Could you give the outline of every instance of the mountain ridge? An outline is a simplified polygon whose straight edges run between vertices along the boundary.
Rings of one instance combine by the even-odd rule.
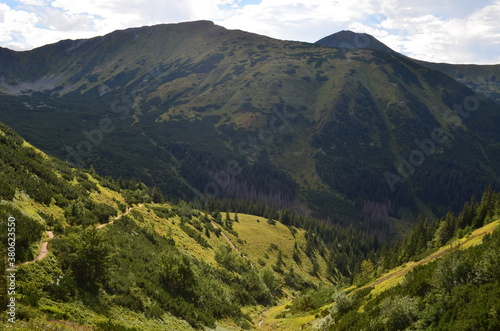
[[[371,35],[364,33],[358,33],[347,30],[338,32],[317,41],[314,43],[322,46],[339,48],[347,50],[366,49],[373,49],[405,57],[423,66],[446,74],[469,87],[478,93],[482,93],[500,103],[500,83],[497,81],[500,76],[500,64],[483,65],[477,64],[449,64],[443,62],[439,63],[417,60],[397,52],[393,50],[383,43]]]
[[[327,47],[343,48],[352,49],[366,49],[377,50],[382,51],[388,53],[399,54],[383,43],[374,37],[368,34],[364,33],[358,33],[348,30],[343,30],[325,37],[315,42],[316,44]]]
[[[283,41],[244,32],[227,30],[205,21],[130,29],[87,41],[67,41],[22,54],[23,71],[1,66],[5,83],[17,76],[18,82],[10,87],[20,95],[3,95],[0,117],[39,147],[68,161],[94,167],[106,175],[140,178],[149,185],[159,187],[169,196],[189,199],[198,196],[203,204],[212,198],[242,199],[273,202],[279,207],[295,205],[309,213],[347,224],[373,220],[371,208],[385,210],[382,214],[399,218],[424,212],[430,217],[458,207],[471,195],[496,182],[499,161],[496,151],[499,138],[494,127],[498,106],[487,100],[479,100],[474,91],[446,75],[419,65],[405,57],[372,50],[346,51],[301,42]],[[436,129],[447,137],[447,142],[423,151],[418,146],[429,138]],[[453,106],[463,104],[465,100],[478,100],[478,112],[461,116]],[[433,193],[431,182],[442,181],[449,189]],[[419,166],[406,166],[410,155]],[[381,227],[388,227],[389,217],[383,216]],[[454,170],[441,173],[440,168]],[[61,129],[51,131],[54,124]]]

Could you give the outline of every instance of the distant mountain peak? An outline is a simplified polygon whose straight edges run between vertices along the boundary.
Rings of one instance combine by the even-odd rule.
[[[326,47],[341,48],[356,49],[369,49],[383,51],[389,53],[397,53],[374,37],[368,34],[364,33],[358,33],[348,30],[343,30],[323,38],[319,40],[315,43]]]

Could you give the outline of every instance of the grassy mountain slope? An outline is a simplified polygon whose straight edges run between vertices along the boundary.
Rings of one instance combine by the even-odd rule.
[[[158,187],[167,195],[186,199],[230,197],[263,202],[280,207],[289,206],[346,224],[364,223],[373,232],[386,237],[390,217],[415,217],[419,212],[434,216],[460,207],[470,195],[481,193],[488,184],[497,184],[500,161],[498,152],[500,137],[495,124],[499,122],[498,105],[489,100],[479,100],[473,91],[445,75],[418,65],[407,59],[380,51],[363,50],[351,52],[291,41],[281,41],[240,31],[231,31],[203,21],[130,29],[87,40],[64,41],[28,52],[4,52],[12,66],[2,66],[2,91],[7,94],[0,96],[0,118],[45,151],[74,163],[95,167],[100,173],[126,177],[138,177],[148,185]],[[455,104],[467,107],[466,113],[454,108]]]
[[[0,123],[0,164],[1,168],[0,217],[4,226],[10,217],[15,217],[16,250],[15,261],[9,261],[4,253],[4,266],[16,269],[16,322],[20,330],[48,329],[63,330],[189,330],[207,327],[231,330],[254,327],[249,311],[263,310],[282,299],[299,295],[303,290],[316,287],[321,283],[339,280],[344,277],[332,262],[335,254],[353,250],[363,238],[351,231],[336,231],[336,236],[353,242],[354,246],[347,245],[330,250],[332,244],[317,239],[317,232],[284,225],[274,220],[240,213],[204,213],[183,202],[176,204],[152,201],[161,198],[157,192],[136,181],[113,180],[72,167],[36,149],[21,138],[10,128]],[[7,294],[5,279],[11,272],[2,267],[1,300],[3,308],[12,296]],[[1,228],[0,252],[7,252],[7,225]],[[48,254],[33,262],[41,250],[41,242],[48,242]],[[359,253],[357,247],[350,257]],[[4,326],[10,325],[8,321],[2,320]]]
[[[16,220],[16,262],[7,261],[4,254],[4,265],[11,268],[16,264],[16,321],[19,330],[48,329],[65,330],[192,330],[207,327],[222,330],[258,329],[267,330],[331,329],[362,328],[398,330],[411,326],[418,329],[475,328],[495,329],[498,309],[498,230],[490,234],[498,224],[500,194],[487,189],[480,201],[471,200],[456,217],[450,213],[435,223],[418,221],[404,243],[362,253],[361,236],[336,228],[329,241],[318,240],[320,232],[288,226],[274,220],[240,213],[207,213],[194,209],[184,201],[177,204],[152,201],[161,199],[157,192],[136,181],[112,180],[78,169],[47,155],[28,144],[7,126],[0,124],[0,163],[2,170],[0,198],[0,219],[5,220],[13,216]],[[355,261],[361,256],[364,260],[356,264],[350,278],[342,277],[343,259]],[[17,265],[38,256],[41,241],[48,241],[48,254],[39,261]],[[7,252],[7,227],[2,227],[0,251]],[[352,283],[359,287],[347,296],[339,289]],[[0,301],[10,300],[3,282]],[[53,239],[43,234],[48,230],[53,231]],[[406,265],[391,269],[401,261],[407,261]],[[449,249],[461,243],[464,250]],[[320,222],[311,225],[318,228]]]
[[[390,288],[398,284],[401,280],[405,278],[407,274],[411,272],[418,267],[434,261],[453,252],[456,248],[465,249],[482,243],[484,237],[496,230],[496,229],[500,223],[498,220],[488,224],[474,231],[465,237],[454,240],[450,243],[436,250],[432,253],[417,261],[412,261],[391,270],[387,272],[375,280],[361,287],[353,289],[356,292],[368,288],[373,288],[371,293],[377,294]]]
[[[409,329],[424,330],[477,329],[494,330],[500,326],[496,315],[500,309],[498,302],[499,274],[497,266],[498,260],[499,230],[490,235],[476,237],[484,239],[476,246],[471,246],[467,249],[452,249],[437,260],[417,267],[398,283],[383,290],[377,289],[362,291],[352,295],[352,302],[356,302],[349,313],[338,308],[332,310],[328,328],[324,323],[322,328],[329,330],[342,330],[348,327],[361,328],[368,325],[377,330],[400,330]],[[490,233],[492,229],[482,231]]]

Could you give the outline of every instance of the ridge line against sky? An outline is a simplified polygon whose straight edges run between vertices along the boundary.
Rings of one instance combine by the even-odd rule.
[[[371,34],[391,48],[412,58],[434,62],[487,64],[500,64],[500,0],[422,0],[418,2],[411,0],[298,0],[294,1],[278,0],[116,0],[88,0],[84,1],[64,0],[0,0],[0,46],[16,50],[26,50],[67,39],[88,38],[109,33],[115,30],[164,23],[174,23],[198,20],[208,20],[230,29],[238,29],[280,39],[314,42],[326,36],[341,30],[349,30]]]

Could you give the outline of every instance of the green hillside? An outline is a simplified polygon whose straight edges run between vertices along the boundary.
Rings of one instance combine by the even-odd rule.
[[[185,202],[166,202],[160,192],[134,180],[113,179],[75,168],[34,148],[7,126],[0,124],[0,164],[1,168],[0,217],[2,221],[0,248],[4,262],[0,295],[3,311],[2,328],[10,326],[9,318],[14,319],[18,330],[236,330],[249,329],[272,330],[344,330],[369,328],[378,330],[429,329],[480,329],[493,330],[497,329],[499,265],[497,220],[500,215],[500,194],[487,188],[480,200],[471,199],[456,216],[452,212],[435,222],[420,219],[404,242],[374,242],[354,229],[336,226],[310,218],[293,217],[292,211],[280,210],[280,221],[236,212],[202,211]],[[15,257],[9,260],[8,249],[12,223],[15,223]]]
[[[210,22],[202,21],[129,29],[86,40],[64,41],[27,52],[2,51],[1,77],[0,119],[47,153],[84,167],[92,165],[100,174],[126,178],[138,178],[149,186],[159,188],[167,197],[201,202],[201,208],[221,199],[250,201],[277,209],[287,207],[302,215],[311,215],[341,224],[354,224],[384,240],[393,234],[391,219],[415,220],[419,214],[437,218],[450,210],[457,211],[470,196],[481,193],[490,184],[498,188],[500,134],[495,124],[500,121],[499,105],[445,75],[400,56],[375,50],[350,51],[291,41],[282,41],[240,31],[227,30]],[[252,204],[247,203],[238,211],[251,213]]]
[[[497,315],[500,310],[498,301],[499,291],[498,249],[500,242],[500,233],[497,229],[493,234],[484,236],[479,245],[463,250],[460,245],[448,250],[444,256],[425,265],[429,260],[422,262],[403,278],[390,279],[394,286],[385,285],[385,290],[370,287],[363,291],[357,292],[337,302],[323,320],[317,321],[321,329],[332,330],[360,329],[366,327],[375,330],[496,330],[500,325]],[[337,304],[343,304],[347,303],[349,310]]]
[[[187,330],[218,326],[229,330],[254,327],[251,311],[262,310],[286,298],[295,297],[305,290],[316,288],[322,283],[336,282],[351,277],[356,264],[370,251],[370,244],[360,244],[364,239],[359,232],[323,224],[311,218],[299,228],[270,219],[234,212],[203,212],[182,201],[176,204],[166,202],[159,192],[137,181],[106,178],[78,169],[45,154],[27,143],[8,127],[0,123],[0,164],[1,168],[0,217],[2,221],[0,249],[4,262],[1,297],[3,310],[12,297],[16,298],[15,318],[20,330],[49,329],[60,330]],[[15,260],[8,260],[7,247],[12,217],[15,221]],[[11,285],[4,280],[12,273],[14,268],[16,295],[10,295],[7,290]],[[338,257],[351,251],[349,261],[337,261]],[[321,239],[324,234],[334,234],[335,238]],[[4,327],[10,324],[6,319],[2,319]]]
[[[404,244],[371,260],[364,260],[354,279],[354,285],[347,287],[338,286],[322,287],[317,290],[307,292],[294,300],[268,310],[260,319],[261,330],[478,330],[496,330],[500,325],[497,317],[500,307],[498,303],[500,272],[498,267],[500,238],[498,227],[500,223],[500,196],[487,191],[479,203],[468,203],[457,217],[450,214],[434,224],[418,223]],[[469,217],[472,223],[463,228],[459,224]],[[401,264],[392,269],[387,259],[398,259],[393,265]],[[442,236],[447,230],[449,237],[443,240]],[[416,243],[422,244],[424,248],[417,248]],[[407,255],[408,250],[412,251],[412,255]]]

